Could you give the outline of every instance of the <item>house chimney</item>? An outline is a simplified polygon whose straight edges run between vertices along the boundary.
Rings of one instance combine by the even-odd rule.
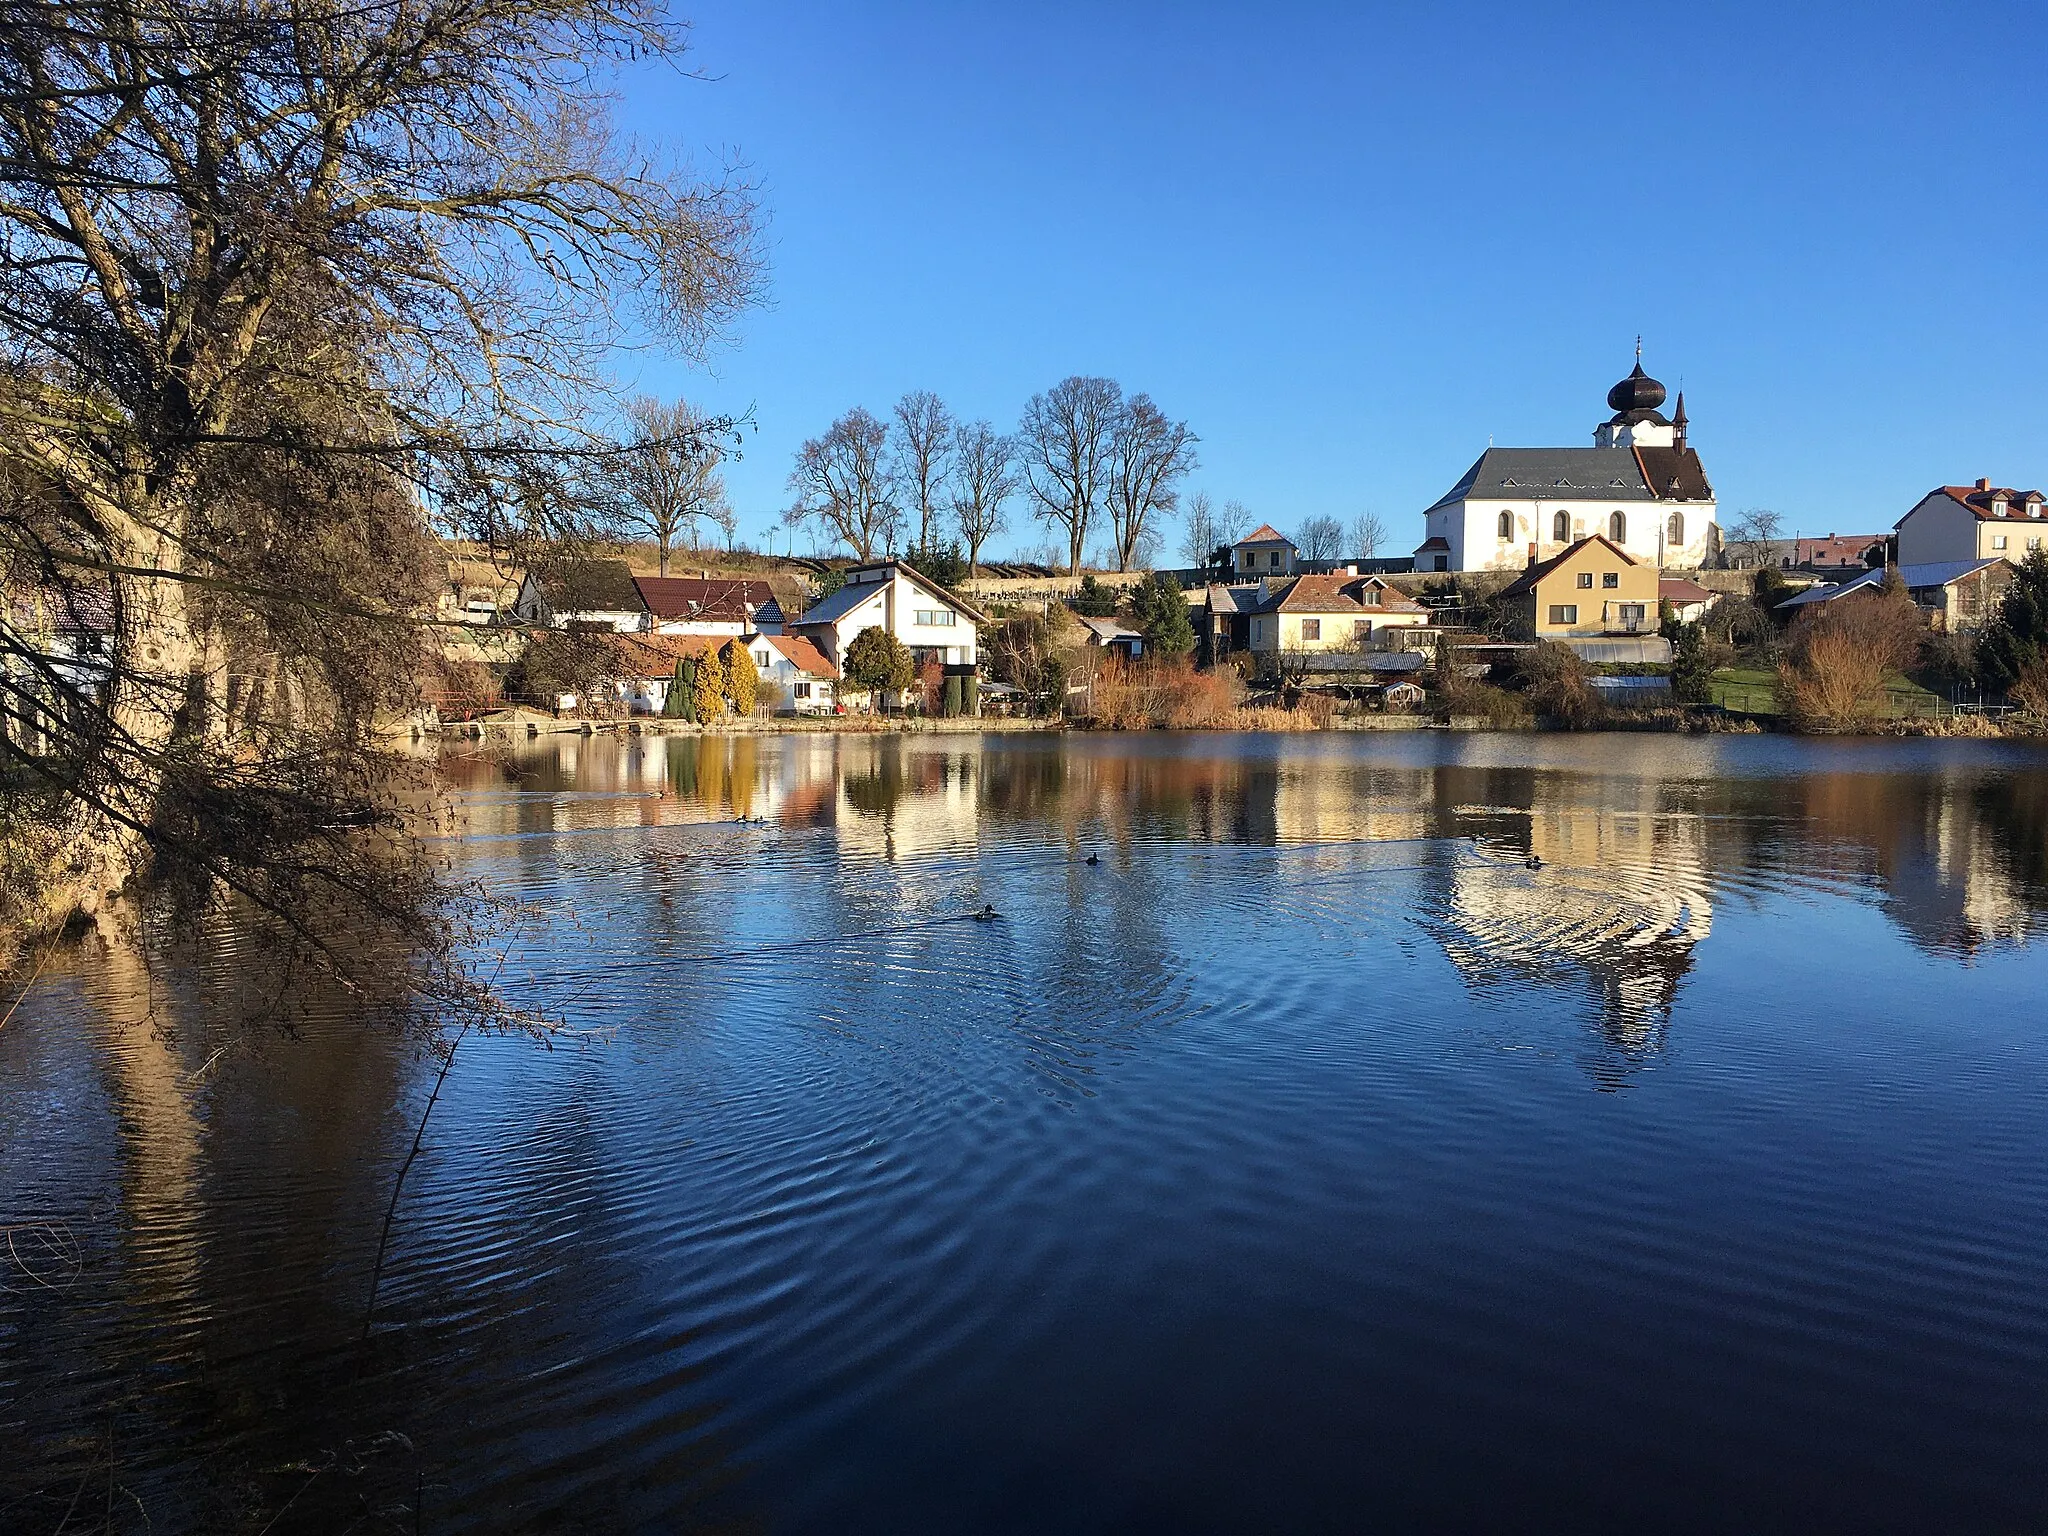
[[[1980,477],[1975,484],[1975,489],[1979,491],[1987,491],[1991,488],[1988,478]]]
[[[1532,567],[1538,562],[1538,545],[1532,541],[1526,548],[1525,569]]]

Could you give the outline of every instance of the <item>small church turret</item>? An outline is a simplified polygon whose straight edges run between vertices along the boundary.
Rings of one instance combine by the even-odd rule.
[[[1674,433],[1673,447],[1684,449],[1687,445],[1687,434],[1688,422],[1685,410],[1683,389],[1677,395],[1672,422]]]

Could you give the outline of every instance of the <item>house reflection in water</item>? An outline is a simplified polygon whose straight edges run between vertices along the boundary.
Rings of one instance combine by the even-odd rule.
[[[1692,966],[1694,950],[1711,935],[1714,899],[1700,816],[1670,807],[1655,781],[1601,781],[1582,803],[1574,803],[1572,779],[1545,779],[1526,808],[1494,804],[1469,810],[1494,830],[1476,846],[1478,856],[1449,866],[1441,912],[1434,925],[1447,954],[1475,987],[1578,980],[1591,991],[1599,1031],[1611,1047],[1631,1062],[1660,1049],[1676,994]],[[1617,808],[1617,796],[1636,804]]]

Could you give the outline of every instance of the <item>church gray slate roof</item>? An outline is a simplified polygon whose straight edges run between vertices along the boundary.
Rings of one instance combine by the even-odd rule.
[[[1658,499],[1645,482],[1634,452],[1625,447],[1591,448],[1492,448],[1485,451],[1463,478],[1425,511],[1430,511],[1474,497],[1513,500],[1632,501]]]

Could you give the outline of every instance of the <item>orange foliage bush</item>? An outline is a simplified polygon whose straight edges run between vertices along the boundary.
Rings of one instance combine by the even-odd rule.
[[[1886,678],[1911,662],[1925,629],[1918,611],[1902,591],[1883,591],[1868,595],[1856,594],[1813,606],[1796,621],[1791,632],[1789,654],[1780,668],[1780,695],[1796,717],[1813,724],[1842,725],[1864,718],[1881,709]]]

